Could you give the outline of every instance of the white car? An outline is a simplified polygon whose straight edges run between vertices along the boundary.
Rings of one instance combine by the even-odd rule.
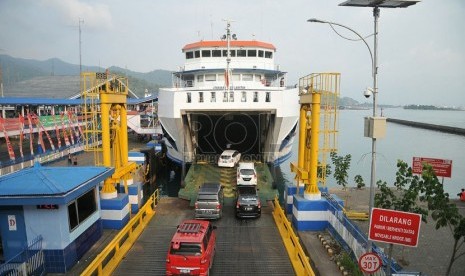
[[[255,168],[254,163],[246,162],[241,162],[238,167],[237,170],[237,185],[257,185],[257,174]]]
[[[218,166],[221,167],[233,167],[240,161],[241,155],[237,150],[225,150],[220,156],[218,160]]]

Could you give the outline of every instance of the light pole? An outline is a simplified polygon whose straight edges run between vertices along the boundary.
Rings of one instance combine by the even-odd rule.
[[[341,24],[312,18],[312,19],[307,20],[308,22],[319,23],[324,23],[339,26],[348,30],[349,30],[358,36],[364,43],[367,47],[370,55],[372,66],[373,88],[370,90],[373,94],[373,118],[376,117],[377,107],[377,99],[376,101],[378,91],[377,86],[377,59],[376,46],[375,49],[374,56],[370,47],[364,38],[357,32],[351,28]],[[371,135],[372,145],[371,174],[369,190],[370,193],[369,198],[369,217],[371,221],[371,212],[374,205],[374,185],[376,173],[376,136]],[[371,240],[368,240],[367,247],[367,252],[371,252],[372,246]],[[376,33],[375,31],[375,46],[376,44]]]
[[[340,4],[340,6],[371,7],[373,7],[374,27],[374,50],[373,52],[364,38],[356,31],[344,25],[332,22],[312,18],[312,19],[307,20],[308,22],[323,23],[339,26],[351,31],[359,37],[366,45],[369,51],[372,63],[373,88],[370,90],[373,94],[373,117],[368,118],[368,127],[365,121],[365,136],[370,137],[372,141],[371,173],[369,191],[369,213],[370,225],[371,223],[371,213],[374,206],[374,187],[376,179],[376,139],[384,137],[386,123],[385,118],[381,118],[377,117],[377,99],[378,89],[377,85],[378,67],[378,20],[380,11],[379,7],[388,8],[404,8],[415,4],[421,0],[350,0]],[[372,241],[368,239],[367,246],[367,252],[372,252]]]

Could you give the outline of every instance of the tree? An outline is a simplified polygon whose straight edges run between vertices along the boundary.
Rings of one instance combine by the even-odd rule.
[[[387,186],[387,183],[380,180],[377,182],[377,186],[381,192],[375,194],[374,202],[374,206],[380,208],[415,213],[422,214],[422,221],[426,222],[426,218],[428,214],[428,210],[427,209],[417,205],[421,183],[421,180],[418,175],[413,175],[412,169],[404,161],[398,160],[397,166],[398,170],[396,173],[396,180],[394,184],[395,190],[394,190]],[[392,250],[393,250],[393,246],[392,242],[389,246],[388,261],[389,259],[388,268],[388,275],[390,275]]]
[[[465,241],[465,219],[459,212],[457,206],[453,202],[451,203],[449,199],[449,194],[444,192],[443,186],[438,179],[430,165],[424,163],[422,177],[425,181],[425,184],[422,188],[422,195],[419,200],[427,202],[428,208],[432,211],[431,216],[436,223],[435,228],[438,229],[442,227],[446,227],[450,230],[454,240],[454,244],[449,264],[445,275],[450,275],[451,269],[455,261],[462,256],[465,255],[465,251],[459,253],[460,248],[462,247]]]
[[[348,171],[350,167],[351,155],[349,154],[343,157],[344,156],[338,156],[335,152],[331,152],[330,155],[331,160],[334,165],[334,171],[333,175],[338,185],[342,185],[344,190],[346,188],[348,177]]]
[[[355,183],[357,184],[357,188],[359,189],[363,189],[361,188],[365,187],[365,184],[362,176],[360,175],[356,175],[354,178]]]
[[[412,168],[407,165],[404,161],[398,160],[397,167],[396,180],[394,184],[395,189],[388,188],[386,182],[378,181],[377,185],[380,190],[375,196],[374,206],[382,208],[417,213],[422,215],[422,221],[427,222],[426,219],[430,211],[432,219],[436,222],[435,228],[447,227],[452,233],[454,240],[453,252],[447,270],[446,275],[450,275],[451,269],[454,262],[459,258],[465,254],[465,252],[458,253],[465,241],[465,218],[459,213],[455,204],[450,202],[449,198],[449,194],[444,192],[443,186],[437,178],[433,169],[430,165],[424,163],[421,177],[413,174]],[[425,203],[427,205],[417,205],[418,201]],[[392,252],[392,244],[389,251]]]

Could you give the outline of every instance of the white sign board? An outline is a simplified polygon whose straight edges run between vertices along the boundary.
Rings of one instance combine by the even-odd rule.
[[[9,231],[16,231],[17,229],[16,223],[16,219],[15,215],[8,215],[8,219]]]

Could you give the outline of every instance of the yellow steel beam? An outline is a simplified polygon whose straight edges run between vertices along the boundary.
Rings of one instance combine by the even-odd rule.
[[[139,211],[115,237],[107,246],[92,262],[82,273],[83,276],[98,275],[111,275],[145,228],[155,214],[155,207],[158,203],[159,199],[159,194],[157,189],[150,197],[143,207]]]
[[[314,276],[315,274],[310,264],[310,259],[305,253],[301,244],[285,214],[281,207],[277,198],[275,198],[274,203],[273,217],[282,238],[288,254],[290,260],[293,266],[296,275],[301,275]]]
[[[320,105],[321,97],[320,93],[314,92],[312,94],[311,117],[311,135],[310,144],[311,142],[310,151],[310,177],[309,184],[306,188],[305,193],[308,194],[320,194],[317,183],[317,178],[318,156],[319,145],[320,113]]]

